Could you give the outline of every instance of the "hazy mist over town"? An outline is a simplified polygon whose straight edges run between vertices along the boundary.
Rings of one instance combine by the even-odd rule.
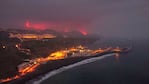
[[[149,61],[148,51],[149,49],[149,0],[0,0],[0,84],[149,84],[149,65],[148,67]]]
[[[33,24],[39,24],[45,27],[46,28],[52,29],[59,30],[61,31],[65,29],[70,30],[80,29],[81,28],[86,31],[90,33],[96,33],[96,34],[108,37],[117,37],[134,39],[135,38],[148,38],[149,30],[149,7],[148,5],[149,1],[147,0],[112,0],[114,1],[108,0],[35,0],[12,0],[14,1],[6,0],[1,0],[0,3],[0,27],[5,28],[18,28],[22,29],[25,28],[25,23],[28,21]]]

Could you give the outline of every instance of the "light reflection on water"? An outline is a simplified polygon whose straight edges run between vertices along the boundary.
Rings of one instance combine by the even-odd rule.
[[[116,62],[120,62],[119,61],[120,56],[117,52],[114,57],[115,57],[116,61]]]

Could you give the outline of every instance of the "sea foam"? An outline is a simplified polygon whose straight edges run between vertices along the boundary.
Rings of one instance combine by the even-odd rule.
[[[79,62],[77,62],[73,64],[61,67],[61,68],[48,72],[48,73],[41,77],[37,80],[35,79],[31,80],[25,84],[39,84],[46,80],[47,79],[55,75],[67,70],[72,68],[75,67],[85,64],[93,62],[99,60],[103,59],[107,57],[115,55],[115,53],[110,53],[112,54],[108,54],[97,57],[95,57],[83,60]]]

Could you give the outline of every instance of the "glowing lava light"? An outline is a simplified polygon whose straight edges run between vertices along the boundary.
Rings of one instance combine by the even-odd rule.
[[[39,23],[32,23],[28,21],[26,21],[25,26],[27,29],[32,29],[41,30],[45,30],[47,26],[45,25],[47,24]]]
[[[88,33],[84,30],[79,30],[82,34],[86,36]]]

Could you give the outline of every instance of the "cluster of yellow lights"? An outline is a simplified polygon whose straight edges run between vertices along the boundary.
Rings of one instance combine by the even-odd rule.
[[[1,83],[2,82],[6,82],[20,78],[28,73],[35,71],[35,70],[41,63],[46,62],[51,60],[55,60],[62,59],[66,58],[67,54],[66,50],[60,50],[62,51],[58,51],[50,54],[48,57],[44,58],[37,58],[35,59],[33,64],[30,66],[29,66],[22,70],[18,71],[19,73],[19,74],[13,77],[10,77],[5,79],[1,79],[0,82]],[[118,47],[114,49],[110,48],[102,49],[101,48],[96,50],[91,50],[93,54],[94,53],[100,53],[105,52],[109,50],[117,51],[121,51],[122,50]],[[77,49],[78,47],[80,49],[84,49],[86,48],[82,46],[78,46],[77,48],[76,47],[74,47],[67,50],[70,51],[76,51]],[[15,46],[18,47],[18,45]]]
[[[66,53],[63,51],[58,51],[54,53],[53,53],[47,57],[48,60],[52,60],[63,59],[65,58],[67,53]]]
[[[33,34],[22,34],[22,38],[31,39],[31,38],[35,39],[39,38],[37,39],[48,38],[53,38],[57,37],[51,34],[45,34],[41,35]]]

